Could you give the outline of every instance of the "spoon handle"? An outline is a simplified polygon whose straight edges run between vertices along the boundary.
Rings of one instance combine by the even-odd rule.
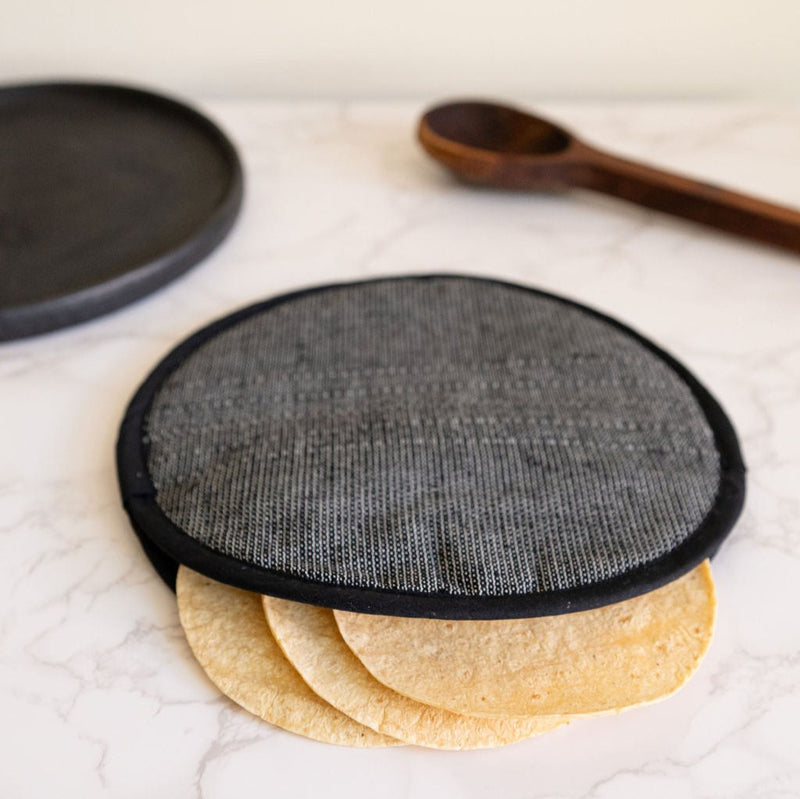
[[[582,166],[574,173],[576,183],[583,187],[758,241],[782,247],[800,254],[800,212],[752,197],[612,155],[581,144],[579,162]]]

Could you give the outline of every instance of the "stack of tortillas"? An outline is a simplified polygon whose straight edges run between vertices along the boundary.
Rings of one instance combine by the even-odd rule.
[[[719,404],[682,365],[636,332],[590,308],[528,287],[457,275],[428,275],[317,287],[267,300],[218,320],[177,346],[152,372],[132,400],[120,431],[118,462],[122,494],[134,527],[158,572],[177,589],[180,616],[193,652],[215,685],[240,705],[277,726],[324,742],[365,746],[403,743],[447,749],[495,747],[535,736],[580,716],[615,712],[662,699],[677,690],[697,668],[710,643],[716,600],[708,562],[738,518],[744,496],[744,466],[734,430]]]
[[[457,621],[383,616],[345,612],[255,594],[222,584],[182,566],[178,572],[177,593],[181,621],[195,656],[212,681],[237,704],[279,727],[320,741],[351,746],[386,746],[404,743],[444,749],[470,749],[501,746],[552,730],[576,716],[616,712],[665,698],[680,688],[697,668],[710,643],[715,613],[715,593],[708,561],[679,579],[648,594],[593,610],[556,616],[492,621]]]

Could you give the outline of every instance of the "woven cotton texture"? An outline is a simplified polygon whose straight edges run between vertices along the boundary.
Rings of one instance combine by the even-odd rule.
[[[711,509],[720,484],[719,454],[707,419],[684,380],[649,348],[617,326],[577,306],[515,286],[464,278],[384,280],[336,287],[291,298],[243,319],[202,344],[168,377],[155,396],[146,419],[147,463],[161,511],[182,531],[218,553],[283,574],[336,585],[463,596],[507,596],[576,588],[613,578],[671,551],[696,530]]]

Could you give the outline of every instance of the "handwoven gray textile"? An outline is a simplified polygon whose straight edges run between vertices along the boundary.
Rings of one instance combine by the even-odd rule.
[[[694,396],[676,373],[642,343],[583,309],[517,287],[465,278],[383,280],[312,292],[274,306],[228,328],[193,352],[166,381],[155,397],[146,422],[150,470],[160,508],[181,530],[219,553],[284,574],[342,586],[473,596],[506,596],[586,586],[618,575],[671,551],[697,529],[713,504],[720,480],[719,458],[711,429]]]

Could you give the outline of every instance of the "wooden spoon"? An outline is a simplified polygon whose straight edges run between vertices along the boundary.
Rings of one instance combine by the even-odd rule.
[[[469,182],[513,189],[558,190],[573,187],[593,190],[733,233],[800,253],[800,212],[702,182],[617,157],[589,146],[563,128],[517,109],[486,102],[465,101],[440,105],[425,113],[419,125],[419,139],[426,151],[461,178]]]

